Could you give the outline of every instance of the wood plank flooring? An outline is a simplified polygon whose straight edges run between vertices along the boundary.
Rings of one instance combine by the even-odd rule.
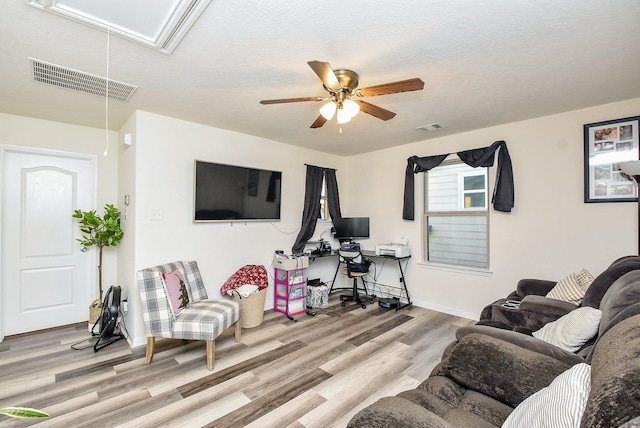
[[[41,427],[279,427],[344,427],[357,411],[380,398],[416,387],[439,361],[442,351],[453,340],[456,329],[473,321],[416,307],[397,311],[380,308],[377,304],[368,305],[364,310],[354,303],[342,308],[337,296],[331,296],[329,307],[316,310],[317,316],[300,315],[295,322],[279,313],[267,310],[262,326],[244,330],[241,343],[234,342],[232,328],[216,340],[216,364],[213,372],[206,371],[205,343],[176,340],[157,340],[153,363],[144,366],[145,347],[130,348],[124,340],[93,353],[93,349],[73,350],[70,345],[90,337],[86,323],[20,336],[8,337],[0,345],[0,407],[13,406],[33,407],[49,412],[51,418],[18,420],[0,416],[0,427],[36,426]],[[93,344],[92,339],[77,346]]]

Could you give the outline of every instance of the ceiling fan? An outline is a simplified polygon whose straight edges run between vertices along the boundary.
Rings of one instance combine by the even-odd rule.
[[[351,70],[343,69],[333,70],[329,63],[318,61],[308,61],[309,65],[322,81],[324,88],[330,95],[323,97],[309,97],[263,100],[259,102],[264,105],[272,104],[313,101],[330,101],[320,109],[320,114],[310,128],[320,128],[337,113],[337,121],[339,125],[348,122],[360,111],[385,121],[395,117],[395,113],[359,99],[353,100],[352,97],[360,98],[420,90],[424,89],[424,83],[420,78],[415,78],[358,89],[358,74]]]

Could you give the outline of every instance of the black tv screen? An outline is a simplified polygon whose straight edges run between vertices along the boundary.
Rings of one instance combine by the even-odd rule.
[[[194,187],[194,221],[268,220],[279,220],[281,208],[281,184],[282,172],[215,163],[195,160],[194,171],[195,180]]]
[[[338,218],[333,221],[335,232],[334,236],[338,241],[347,240],[369,238],[369,217],[344,217],[342,218]]]

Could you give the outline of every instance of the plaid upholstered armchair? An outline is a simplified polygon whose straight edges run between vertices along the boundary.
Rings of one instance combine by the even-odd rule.
[[[155,337],[206,341],[207,369],[213,371],[215,360],[215,339],[225,330],[235,324],[235,341],[241,341],[241,303],[229,299],[209,300],[196,261],[177,261],[137,271],[137,279],[141,298],[147,343],[145,364],[150,364],[155,348]]]

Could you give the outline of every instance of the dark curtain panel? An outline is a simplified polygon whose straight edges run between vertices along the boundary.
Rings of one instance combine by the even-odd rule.
[[[505,141],[496,141],[491,146],[482,148],[463,151],[457,153],[461,160],[472,167],[489,167],[494,165],[495,153],[499,149],[495,186],[492,199],[495,211],[510,212],[514,205],[514,183],[511,159]],[[403,215],[404,220],[414,220],[415,202],[415,174],[419,172],[425,172],[441,164],[449,154],[418,158],[416,155],[409,158],[405,173],[405,181]]]
[[[307,165],[305,195],[302,223],[300,231],[292,248],[293,254],[299,254],[303,252],[305,245],[312,236],[315,230],[320,209],[320,200],[322,189],[323,174],[325,176],[327,183],[329,210],[331,218],[341,217],[338,190],[335,170],[309,165]]]
[[[333,169],[324,169],[328,195],[327,194],[329,212],[331,219],[340,218],[342,217],[341,214],[339,196],[337,181],[336,176],[336,171]]]
[[[415,181],[415,174],[419,172],[425,172],[441,164],[449,154],[442,155],[418,158],[416,155],[409,158],[405,173],[404,203],[403,208],[403,219],[408,220],[414,220],[414,203]]]

